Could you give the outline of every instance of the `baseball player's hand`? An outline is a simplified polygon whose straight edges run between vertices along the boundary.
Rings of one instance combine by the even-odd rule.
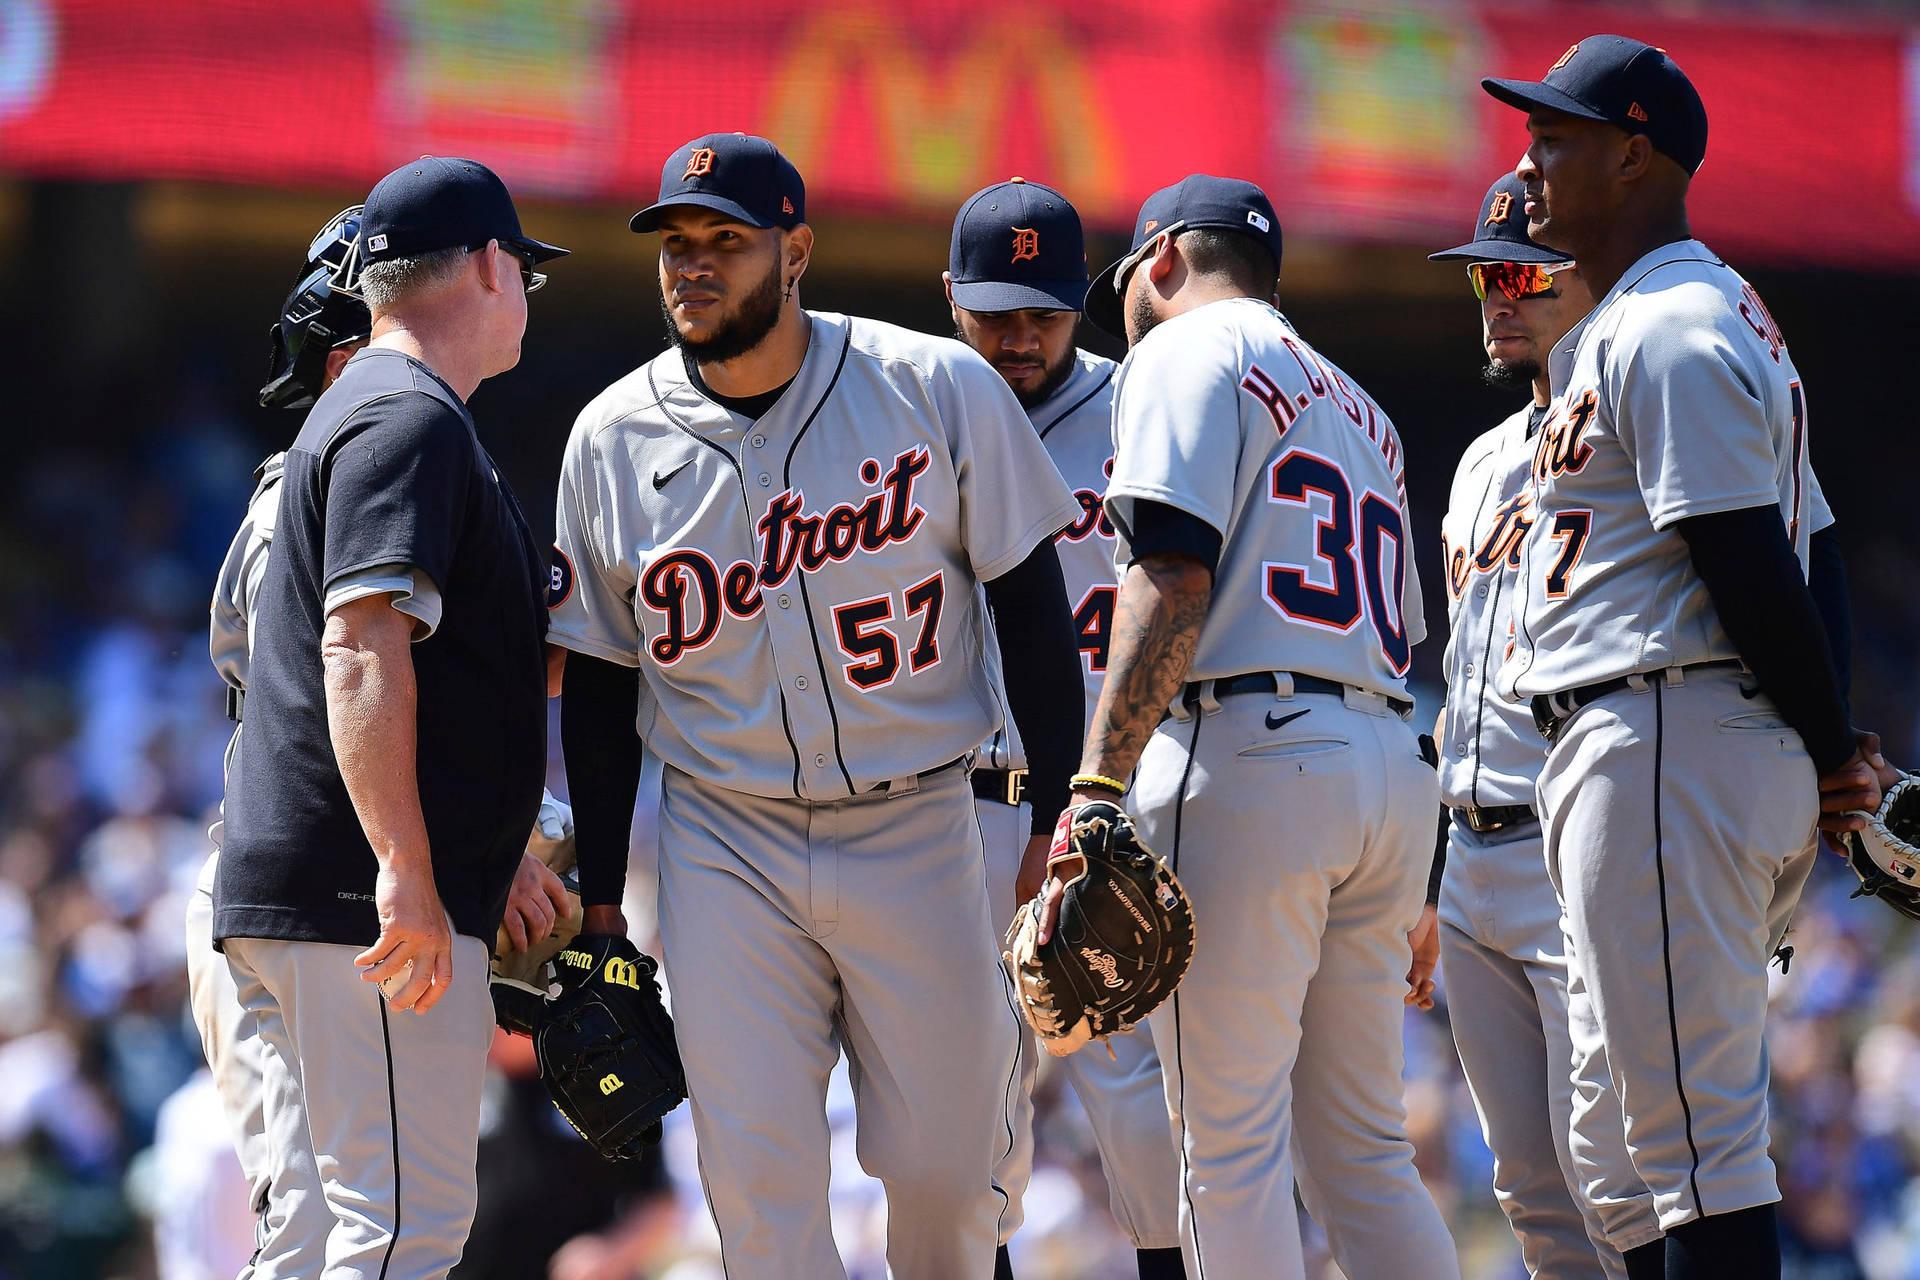
[[[1030,901],[1042,891],[1046,880],[1046,867],[1051,839],[1050,834],[1037,834],[1030,837],[1025,847],[1016,879],[1016,907]]]
[[[1425,1011],[1434,1008],[1433,993],[1436,986],[1433,977],[1439,959],[1439,939],[1436,907],[1430,903],[1423,907],[1418,923],[1408,936],[1412,957],[1411,966],[1406,976],[1409,990],[1404,999],[1405,1004]]]
[[[1819,780],[1820,806],[1819,827],[1830,832],[1858,831],[1866,826],[1867,816],[1878,808],[1883,796],[1877,770],[1862,750],[1857,750],[1847,762]]]
[[[452,926],[433,881],[430,862],[423,853],[415,863],[402,864],[400,857],[383,860],[376,878],[375,901],[380,928],[379,940],[353,958],[363,980],[378,983],[391,1008],[424,1014],[437,1003],[452,981]]]
[[[512,885],[502,926],[515,950],[523,951],[549,937],[558,918],[569,916],[571,908],[563,881],[538,858],[524,853]]]
[[[1856,742],[1863,758],[1874,770],[1877,782],[1883,794],[1897,784],[1904,776],[1901,771],[1888,763],[1882,752],[1881,739],[1877,732],[1865,730],[1855,730]]]

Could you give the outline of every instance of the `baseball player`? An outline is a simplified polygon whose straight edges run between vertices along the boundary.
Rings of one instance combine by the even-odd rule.
[[[1089,712],[1103,682],[1117,583],[1113,563],[1114,535],[1101,504],[1112,459],[1111,415],[1114,362],[1075,348],[1074,335],[1088,286],[1083,229],[1075,207],[1052,188],[1016,178],[975,193],[956,216],[945,283],[957,333],[1005,378],[1081,507],[1076,520],[1054,537],[1077,632]],[[1141,1280],[1180,1275],[1177,1165],[1158,1062],[1147,1030],[1110,1038],[1111,1052],[1081,1053],[1059,1059],[1088,1116],[1108,1182],[1114,1218],[1135,1246]],[[1017,903],[1032,898],[1040,880],[1038,859],[1028,859],[1029,880],[1017,884],[1024,854],[1036,840],[1044,852],[1054,815],[1034,810],[1023,795],[1027,762],[1017,734],[1010,725],[991,738],[972,774],[996,923],[1003,933]],[[1038,1047],[1031,1036],[1022,1035],[1022,1118],[1017,1167],[1002,1169],[1001,1182],[1011,1191],[1024,1188],[1032,1165],[1031,1104],[1026,1099],[1037,1071]]]
[[[209,834],[214,844],[187,908],[187,959],[191,1007],[214,1082],[234,1133],[234,1142],[262,1238],[284,1219],[297,1219],[291,1229],[325,1231],[331,1219],[323,1199],[306,1193],[299,1179],[271,1220],[267,1217],[271,1163],[266,1148],[261,1085],[260,1040],[238,996],[231,972],[212,944],[212,893],[224,823],[216,822]],[[353,206],[329,220],[312,242],[306,267],[272,327],[272,372],[258,399],[263,408],[306,409],[337,378],[349,358],[367,342],[372,320],[359,294],[359,206]],[[272,540],[285,454],[276,452],[256,470],[257,486],[216,581],[211,607],[210,654],[227,687],[228,712],[237,725],[228,749],[229,764],[238,741],[256,607]],[[524,858],[508,902],[506,926],[519,947],[540,941],[570,908],[561,882],[531,850]],[[571,819],[565,804],[545,796],[533,840],[541,845],[566,838]],[[301,1162],[305,1152],[296,1148],[287,1158]]]
[[[505,185],[476,162],[423,157],[377,184],[360,214],[361,288],[373,320],[369,345],[336,371],[284,459],[271,538],[244,536],[235,575],[248,583],[237,616],[245,618],[247,728],[236,746],[214,885],[212,926],[242,1007],[234,1035],[256,1037],[269,1199],[257,1274],[438,1280],[459,1260],[473,1212],[480,1087],[494,1020],[485,966],[537,812],[546,728],[541,559],[514,500],[480,445],[463,403],[481,380],[516,363],[534,263],[565,251],[523,237]],[[246,566],[266,557],[256,583]]]
[[[1817,824],[1852,828],[1878,803],[1879,787],[1851,732],[1833,657],[1805,572],[1815,523],[1805,393],[1780,330],[1751,286],[1689,234],[1685,196],[1706,149],[1706,108],[1667,53],[1616,35],[1583,38],[1538,81],[1483,80],[1493,97],[1527,111],[1531,145],[1518,167],[1531,238],[1572,256],[1599,302],[1549,359],[1555,400],[1534,441],[1530,513],[1513,602],[1513,650],[1496,677],[1501,694],[1526,701],[1551,744],[1536,787],[1549,871],[1564,903],[1570,979],[1590,997],[1612,1089],[1590,1094],[1597,1073],[1582,1072],[1572,1122],[1572,1156],[1604,1219],[1606,1190],[1625,1174],[1600,1132],[1623,1122],[1633,1171],[1650,1191],[1662,1238],[1636,1243],[1608,1231],[1633,1277],[1778,1277],[1777,1186],[1767,1147],[1766,966],[1810,866]]]
[[[1567,975],[1558,899],[1546,873],[1533,790],[1543,752],[1529,710],[1496,696],[1490,683],[1504,651],[1521,543],[1531,520],[1530,472],[1534,438],[1548,410],[1547,354],[1593,306],[1580,272],[1565,255],[1529,241],[1521,182],[1509,173],[1488,190],[1467,243],[1429,256],[1436,261],[1465,261],[1481,310],[1486,382],[1504,391],[1531,391],[1531,401],[1468,446],[1456,470],[1442,530],[1451,626],[1444,664],[1448,699],[1437,734],[1441,799],[1447,813],[1445,874],[1439,889],[1439,939],[1454,1040],[1494,1163],[1494,1191],[1519,1243],[1527,1274],[1566,1280],[1624,1276],[1624,1265],[1579,1189],[1568,1144],[1573,1088]],[[1617,1229],[1623,1208],[1637,1209],[1643,1227],[1651,1224],[1650,1201],[1638,1182],[1609,1194]],[[1617,1126],[1606,1137],[1616,1151],[1624,1139]]]
[[[1197,949],[1184,983],[1151,1020],[1182,1148],[1181,1221],[1186,1272],[1192,1277],[1300,1277],[1305,1272],[1293,1199],[1295,1181],[1346,1275],[1454,1279],[1459,1273],[1450,1236],[1414,1168],[1402,1103],[1402,990],[1430,858],[1438,786],[1408,723],[1405,671],[1424,630],[1419,585],[1408,553],[1401,442],[1385,413],[1271,307],[1282,241],[1266,196],[1250,183],[1196,174],[1151,196],[1140,210],[1131,251],[1094,278],[1086,314],[1131,344],[1115,393],[1113,474],[1105,498],[1123,571],[1108,651],[1108,670],[1075,783],[1076,801],[1113,800],[1133,777],[1129,801],[1147,844],[1168,860],[1192,900]]]
[[[964,344],[802,308],[796,292],[813,247],[800,175],[768,140],[720,133],[690,141],[666,161],[659,200],[633,218],[633,230],[660,235],[660,281],[673,347],[606,390],[580,414],[562,464],[550,640],[566,649],[561,730],[576,817],[587,934],[624,931],[616,903],[640,761],[636,736],[662,758],[659,925],[706,1188],[729,1275],[817,1279],[845,1274],[828,1227],[826,1079],[843,1047],[852,1064],[861,1163],[888,1191],[888,1263],[902,1279],[989,1276],[1009,1198],[992,1176],[1012,1141],[1019,1037],[998,950],[966,758],[999,727],[979,585],[998,623],[1010,706],[1026,744],[1035,811],[1062,808],[1082,711],[1070,615],[1052,536],[1081,514],[1004,380]]]

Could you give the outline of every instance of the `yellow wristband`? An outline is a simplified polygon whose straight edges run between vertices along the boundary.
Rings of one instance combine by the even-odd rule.
[[[1125,783],[1107,776],[1095,774],[1075,774],[1070,780],[1070,785],[1076,788],[1087,787],[1111,790],[1116,796],[1123,796],[1128,789]]]

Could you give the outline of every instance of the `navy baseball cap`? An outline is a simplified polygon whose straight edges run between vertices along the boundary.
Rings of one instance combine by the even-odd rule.
[[[1091,282],[1085,308],[1086,316],[1107,333],[1125,338],[1122,293],[1128,273],[1138,262],[1142,248],[1167,231],[1215,228],[1237,231],[1253,237],[1272,251],[1277,271],[1282,255],[1282,236],[1277,216],[1262,189],[1247,181],[1195,173],[1149,196],[1139,211],[1130,252],[1101,271]]]
[[[424,156],[389,173],[369,193],[361,217],[361,259],[366,262],[388,261],[455,247],[478,248],[495,239],[538,263],[569,254],[568,250],[524,236],[511,196],[502,180],[486,166],[470,159]]]
[[[1059,191],[1016,177],[978,192],[963,204],[954,222],[949,266],[954,304],[971,311],[998,312],[1027,309],[1081,311],[1089,285],[1083,228],[1076,210]]]
[[[739,133],[716,133],[696,138],[675,151],[663,166],[660,190],[656,202],[633,216],[629,225],[635,233],[654,232],[664,211],[675,206],[690,205],[713,209],[755,228],[781,227],[789,229],[805,221],[805,187],[795,166],[768,139]]]
[[[1704,160],[1708,129],[1705,107],[1694,86],[1664,50],[1622,36],[1601,34],[1584,38],[1567,50],[1540,81],[1488,78],[1480,83],[1497,100],[1524,110],[1541,107],[1615,125],[1631,134],[1645,134],[1655,147],[1693,174]]]
[[[1486,194],[1469,240],[1461,245],[1428,255],[1430,261],[1461,260],[1485,262],[1559,263],[1571,261],[1567,254],[1536,244],[1528,235],[1528,220],[1524,212],[1524,185],[1514,173],[1508,173],[1495,182]]]

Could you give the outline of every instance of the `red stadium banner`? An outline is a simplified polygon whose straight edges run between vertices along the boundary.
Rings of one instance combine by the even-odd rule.
[[[654,193],[661,158],[696,132],[733,128],[774,137],[805,173],[814,207],[940,221],[974,188],[1017,172],[1060,185],[1095,223],[1125,230],[1146,193],[1192,170],[1249,176],[1268,188],[1288,227],[1330,237],[1429,243],[1457,235],[1486,185],[1524,149],[1523,119],[1480,93],[1481,75],[1540,75],[1573,40],[1599,30],[1627,33],[1666,47],[1699,85],[1712,118],[1709,151],[1692,199],[1696,232],[1733,256],[1787,262],[1920,267],[1920,37],[1895,24],[1731,10],[1674,16],[1610,5],[1404,4],[977,0],[338,0],[320,8],[257,0],[0,0],[0,174],[109,179],[185,178],[289,187],[360,187],[409,157],[428,152],[470,154],[494,164],[519,191],[555,199],[643,202]]]

